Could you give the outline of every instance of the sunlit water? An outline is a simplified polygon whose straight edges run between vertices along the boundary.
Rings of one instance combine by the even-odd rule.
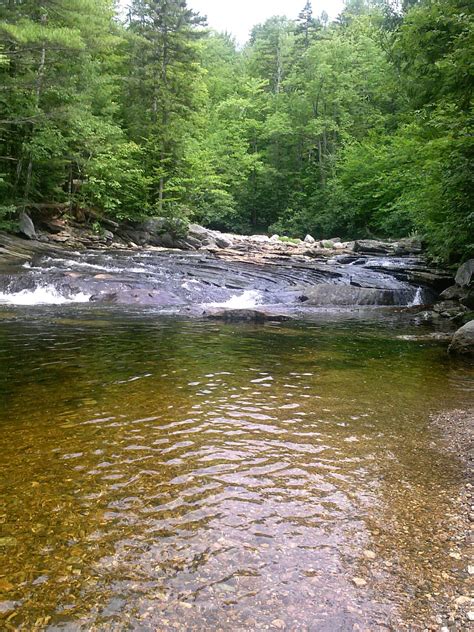
[[[460,466],[439,449],[429,414],[472,401],[472,382],[467,365],[449,362],[443,344],[402,339],[414,330],[396,322],[324,319],[290,326],[217,325],[69,306],[34,310],[5,308],[0,314],[0,427],[2,447],[0,610],[5,630],[256,630],[273,629],[326,631],[423,629],[457,588],[448,543],[462,475]]]

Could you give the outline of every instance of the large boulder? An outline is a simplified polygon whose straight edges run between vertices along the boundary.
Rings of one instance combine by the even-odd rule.
[[[199,241],[196,246],[186,242],[187,224],[184,220],[159,217],[152,217],[140,222],[131,222],[123,226],[117,232],[118,236],[126,241],[142,246],[148,245],[167,248],[182,248],[193,249],[193,247],[198,247]]]
[[[187,234],[187,238],[193,239],[199,242],[202,247],[215,247],[217,246],[215,238],[213,231],[205,228],[197,224],[190,224]]]
[[[450,346],[449,347],[449,353],[459,355],[474,356],[474,319],[462,327],[455,333]]]
[[[314,286],[306,289],[299,295],[298,300],[306,306],[325,307],[377,306],[407,305],[412,298],[412,291],[396,289],[398,290],[359,287],[348,285],[339,285],[327,283]]]
[[[461,265],[456,274],[455,281],[458,286],[463,287],[467,287],[474,283],[474,258]]]
[[[19,217],[19,229],[20,233],[29,239],[36,240],[37,238],[35,227],[31,219],[26,212],[22,212]]]

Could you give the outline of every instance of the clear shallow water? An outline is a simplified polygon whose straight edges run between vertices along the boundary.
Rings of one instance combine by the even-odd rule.
[[[431,413],[472,401],[472,377],[466,365],[449,363],[443,345],[397,338],[417,332],[396,321],[322,318],[302,324],[260,327],[158,319],[153,314],[72,308],[5,310],[0,313],[0,430],[2,438],[1,482],[0,611],[5,629],[90,630],[369,630],[425,628],[444,601],[458,589],[449,555],[461,470],[453,459],[439,451],[428,422]],[[367,583],[356,587],[354,578]]]

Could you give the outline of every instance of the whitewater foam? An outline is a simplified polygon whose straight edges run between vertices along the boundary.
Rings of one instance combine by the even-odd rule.
[[[418,287],[415,295],[412,301],[408,306],[413,307],[423,305],[423,292],[421,287]]]
[[[0,304],[18,305],[23,306],[46,305],[56,305],[72,303],[85,303],[89,301],[91,295],[79,293],[69,296],[62,296],[55,287],[50,285],[39,286],[32,290],[24,290],[12,293],[6,293],[0,292]]]
[[[213,303],[209,305],[212,307],[220,307],[232,309],[252,309],[263,303],[263,297],[261,292],[256,290],[246,290],[241,294],[233,296],[225,302],[221,303]]]

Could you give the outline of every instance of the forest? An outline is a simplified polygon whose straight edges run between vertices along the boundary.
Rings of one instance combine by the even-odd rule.
[[[349,0],[338,18],[331,22],[307,2],[295,21],[277,15],[254,27],[247,45],[239,47],[229,34],[213,32],[184,0],[133,0],[125,15],[112,0],[2,0],[0,10],[0,228],[11,229],[19,212],[37,206],[57,208],[72,215],[88,208],[98,216],[121,221],[156,216],[191,220],[212,228],[243,233],[271,232],[290,237],[353,238],[421,236],[434,260],[455,264],[474,255],[473,118],[474,14],[472,0],[403,0],[401,5],[385,0]]]

